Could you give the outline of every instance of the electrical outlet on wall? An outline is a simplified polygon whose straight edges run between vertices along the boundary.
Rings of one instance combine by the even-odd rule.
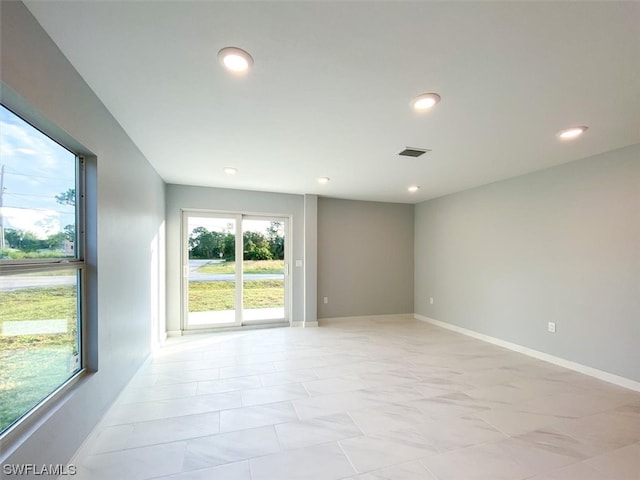
[[[556,326],[555,322],[548,322],[548,332],[552,333],[556,333]]]
[[[328,297],[325,296],[323,299],[323,303],[326,304],[328,304]]]
[[[434,298],[432,297],[429,298],[429,302],[432,306],[434,303]]]

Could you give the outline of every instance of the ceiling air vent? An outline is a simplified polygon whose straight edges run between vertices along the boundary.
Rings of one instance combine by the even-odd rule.
[[[413,157],[418,157],[430,151],[431,150],[425,149],[420,149],[416,148],[408,147],[403,150],[404,151],[398,152],[400,153],[397,155]]]

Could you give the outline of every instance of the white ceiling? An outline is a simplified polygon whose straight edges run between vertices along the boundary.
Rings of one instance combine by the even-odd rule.
[[[172,183],[297,193],[312,193],[343,198],[413,203],[640,142],[640,2],[503,3],[415,2],[173,2],[27,1],[26,5],[166,182]],[[216,54],[224,46],[238,46],[250,52],[256,64],[245,78],[231,76],[220,67]],[[423,92],[438,92],[443,100],[429,113],[418,115],[409,108],[410,99]],[[575,142],[558,142],[555,132],[573,125],[589,125],[588,133]],[[432,149],[420,159],[396,156],[406,146]],[[238,175],[229,178],[221,171],[226,165],[238,168]],[[406,189],[411,183],[422,186],[418,194],[409,194]],[[317,185],[318,175],[331,177],[329,185]]]

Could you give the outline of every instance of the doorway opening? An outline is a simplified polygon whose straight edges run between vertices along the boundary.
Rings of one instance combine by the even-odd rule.
[[[183,329],[188,330],[196,329],[271,324],[289,324],[289,276],[287,239],[289,222],[287,217],[199,212],[183,212]]]

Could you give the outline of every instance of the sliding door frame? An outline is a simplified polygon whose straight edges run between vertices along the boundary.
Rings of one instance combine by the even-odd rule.
[[[214,331],[245,326],[259,326],[279,321],[276,319],[267,319],[263,321],[253,321],[247,324],[243,322],[243,247],[243,231],[242,220],[271,220],[284,222],[285,247],[284,252],[284,321],[291,327],[291,269],[290,260],[292,251],[291,228],[292,219],[290,215],[262,213],[210,210],[188,209],[181,209],[181,273],[182,278],[181,287],[181,331]],[[209,324],[198,326],[190,326],[188,321],[189,311],[189,251],[188,247],[189,231],[189,217],[214,218],[221,218],[235,221],[235,254],[236,262],[235,285],[235,321],[217,325]]]
[[[284,257],[284,274],[283,278],[284,298],[284,319],[266,319],[247,321],[243,318],[245,309],[243,302],[241,311],[242,323],[243,326],[256,326],[273,323],[286,321],[291,326],[290,303],[290,279],[291,275],[290,260],[290,245],[289,231],[290,217],[281,215],[253,214],[241,214],[242,220],[282,221],[285,240]],[[244,268],[241,268],[242,274],[242,281],[241,296],[244,291]],[[241,227],[241,235],[244,236],[244,229]],[[242,301],[245,298],[242,295]]]

